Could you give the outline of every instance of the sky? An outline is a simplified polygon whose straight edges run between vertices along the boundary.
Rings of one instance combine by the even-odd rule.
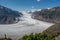
[[[32,8],[35,9],[41,9],[52,8],[53,7],[60,6],[60,0],[0,0],[0,5],[4,6],[11,9],[19,11],[27,10],[31,10]]]

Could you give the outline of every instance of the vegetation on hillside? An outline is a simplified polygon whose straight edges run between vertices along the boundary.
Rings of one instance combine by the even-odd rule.
[[[54,40],[56,39],[51,36],[47,36],[49,35],[43,33],[35,34],[31,33],[33,34],[23,36],[22,40]]]

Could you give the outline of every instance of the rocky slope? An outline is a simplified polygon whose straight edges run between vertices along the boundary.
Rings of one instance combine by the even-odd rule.
[[[44,31],[42,32],[49,35],[50,36],[52,36],[56,38],[56,40],[60,40],[60,23],[58,24],[56,24],[50,27]]]
[[[58,24],[56,24],[50,27],[44,31],[42,32],[50,36],[56,37],[55,38],[56,40],[60,40],[60,23]]]
[[[46,9],[42,9],[41,11],[37,11],[33,12],[33,18],[40,20],[41,20],[49,22],[60,23],[60,7],[52,7],[54,8]]]
[[[3,6],[0,5],[0,24],[10,24],[17,23],[19,21],[19,17],[23,16],[22,15],[22,13],[20,13],[17,11],[12,10]]]

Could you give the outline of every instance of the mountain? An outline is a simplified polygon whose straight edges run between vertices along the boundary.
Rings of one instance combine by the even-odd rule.
[[[56,24],[46,29],[44,32],[45,33],[50,34],[48,35],[53,35],[57,33],[60,33],[60,23],[58,24]]]
[[[55,7],[48,9],[42,9],[41,11],[37,11],[33,12],[32,17],[33,18],[44,21],[56,23],[60,23],[60,7],[58,6],[59,7]]]
[[[21,15],[23,14],[19,12],[8,8],[0,5],[0,24],[13,24],[18,22],[19,21],[19,17],[23,16]]]
[[[56,24],[50,27],[44,31],[42,32],[49,35],[50,36],[56,37],[56,40],[60,40],[60,23]]]

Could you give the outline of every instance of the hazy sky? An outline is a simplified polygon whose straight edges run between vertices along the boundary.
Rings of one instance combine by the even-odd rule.
[[[29,10],[33,8],[38,9],[48,8],[56,6],[60,6],[60,0],[0,0],[0,5],[2,5],[9,8],[20,11],[25,10],[23,9]]]

